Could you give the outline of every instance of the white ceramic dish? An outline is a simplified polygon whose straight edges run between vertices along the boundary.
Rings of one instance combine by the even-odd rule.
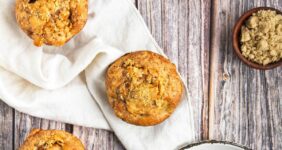
[[[229,142],[219,141],[203,141],[203,142],[191,144],[191,145],[186,146],[180,150],[250,150],[249,148],[233,143]]]

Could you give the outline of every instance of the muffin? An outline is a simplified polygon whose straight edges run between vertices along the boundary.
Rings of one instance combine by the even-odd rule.
[[[33,39],[34,45],[39,46],[43,44],[57,46],[62,46],[75,35],[80,32],[86,23],[87,19],[88,11],[88,4],[87,0],[16,0],[16,5],[15,12],[17,21],[22,30],[32,39]]]
[[[61,150],[59,149],[68,150],[84,150],[84,147],[80,140],[71,134],[67,132],[58,130],[45,130],[35,129],[31,131],[27,138],[24,142],[23,145],[20,146],[19,150],[32,150],[36,149],[41,150]]]
[[[108,100],[116,115],[116,116],[129,123],[142,126],[152,126],[160,123],[170,116],[176,108],[180,101],[183,91],[183,85],[180,77],[177,72],[175,65],[170,62],[169,60],[158,54],[148,51],[140,51],[127,54],[118,59],[110,65],[106,73],[106,85]]]

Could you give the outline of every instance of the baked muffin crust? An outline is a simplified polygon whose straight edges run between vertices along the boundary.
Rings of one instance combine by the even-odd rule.
[[[15,10],[17,22],[22,29],[29,37],[33,39],[35,45],[40,47],[43,43],[48,45],[59,46],[63,45],[82,29],[86,23],[87,20],[88,10],[87,0],[16,0],[16,8]]]
[[[109,66],[106,75],[106,84],[108,99],[110,104],[113,108],[116,115],[123,120],[129,123],[137,125],[147,126],[159,124],[171,115],[180,101],[183,90],[183,85],[174,65],[169,60],[158,54],[148,51],[139,51],[124,55]]]
[[[36,129],[32,130],[27,138],[23,144],[19,149],[20,150],[67,150],[84,150],[84,147],[80,140],[71,134],[67,132],[58,130],[45,130]]]

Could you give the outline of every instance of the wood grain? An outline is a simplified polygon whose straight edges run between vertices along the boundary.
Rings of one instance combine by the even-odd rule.
[[[13,109],[11,108],[5,104],[0,100],[0,150],[9,150],[13,149]]]
[[[138,7],[151,32],[159,45],[163,48],[168,57],[177,65],[182,76],[188,86],[189,93],[189,97],[192,102],[194,113],[195,124],[197,136],[197,140],[206,139],[208,138],[208,92],[209,66],[209,59],[210,17],[210,1],[188,0],[138,0]]]
[[[74,128],[73,133],[82,140],[83,144],[85,145],[87,150],[94,150],[98,149],[105,150],[123,150],[124,148],[122,145],[113,133],[108,131],[98,129],[94,129],[90,128],[80,127],[74,126]]]
[[[269,71],[261,71],[250,68],[243,64],[234,54],[231,41],[232,28],[236,20],[243,12],[254,7],[263,6],[268,6],[275,7],[281,10],[281,0],[246,0],[242,1],[226,0],[213,0],[213,7],[212,30],[211,60],[210,97],[210,114],[209,118],[210,122],[210,126],[209,135],[210,139],[225,140],[230,141],[249,146],[253,149],[282,149],[282,144],[281,140],[282,136],[282,100],[281,79],[282,67]]]

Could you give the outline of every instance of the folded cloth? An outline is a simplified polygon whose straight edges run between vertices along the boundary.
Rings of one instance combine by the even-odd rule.
[[[16,22],[14,14],[14,0],[0,0],[0,80],[0,98],[9,105],[22,112],[38,117],[70,123],[83,126],[113,130],[126,148],[135,150],[142,149],[175,149],[182,145],[193,141],[195,136],[193,122],[191,106],[186,91],[181,103],[171,117],[159,125],[150,127],[140,127],[128,124],[122,121],[115,116],[107,101],[105,93],[104,77],[105,71],[108,65],[120,56],[127,52],[139,50],[150,50],[164,55],[161,49],[152,37],[140,15],[133,5],[129,0],[89,0],[89,17],[86,25],[82,32],[68,42],[65,46],[57,48],[49,46],[37,47],[33,46],[31,41],[19,28]]]

